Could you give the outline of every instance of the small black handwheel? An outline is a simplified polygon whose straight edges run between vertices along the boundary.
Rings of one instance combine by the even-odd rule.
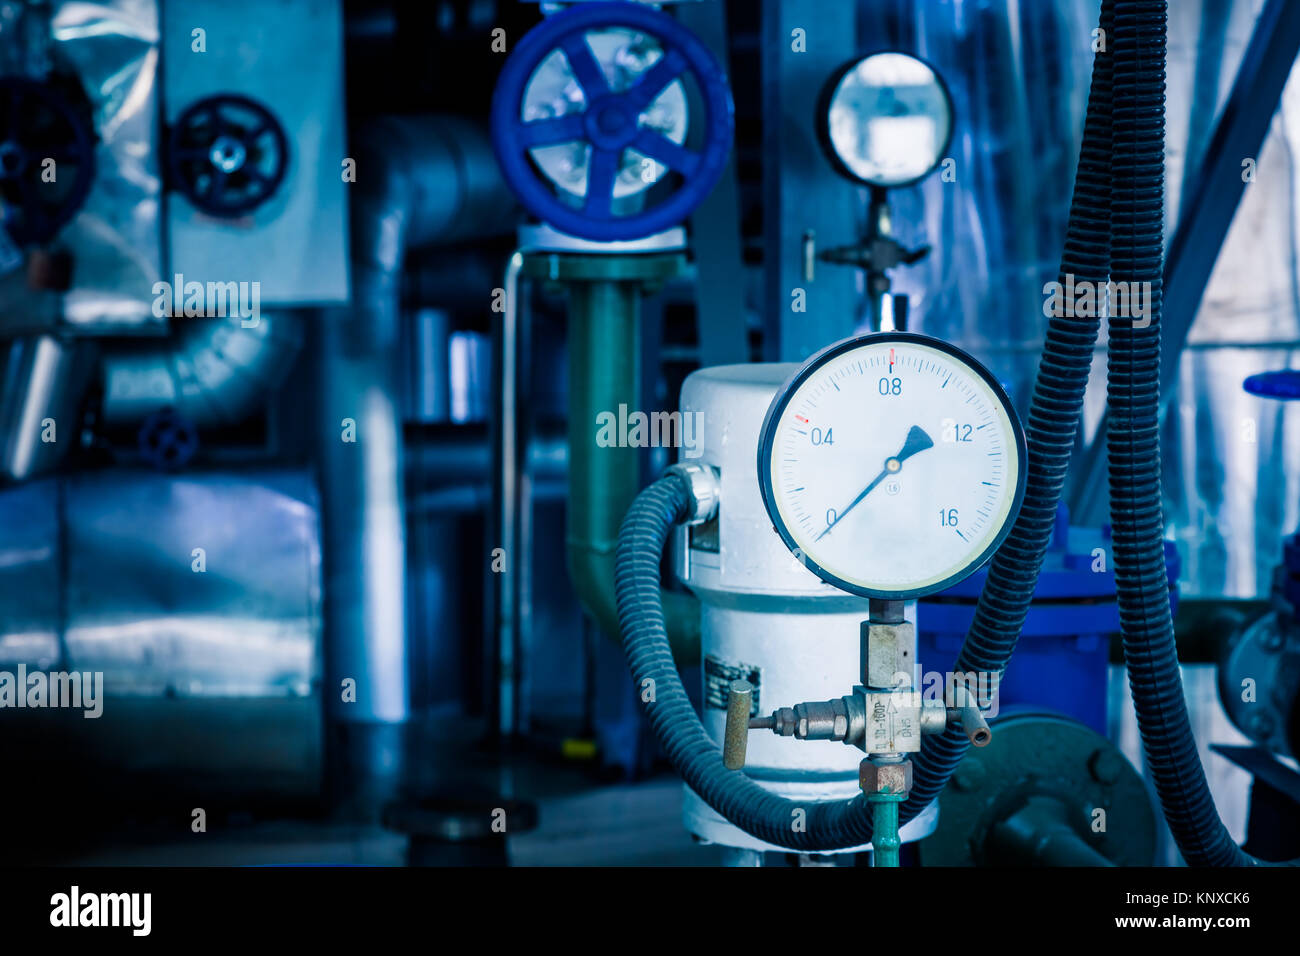
[[[275,194],[286,174],[289,159],[287,138],[280,123],[263,105],[247,97],[234,94],[223,94],[199,99],[180,114],[171,128],[168,161],[172,184],[200,211],[219,218],[237,217],[258,208]]]
[[[95,138],[89,116],[78,110],[53,85],[18,76],[0,76],[0,226],[20,248],[49,242],[76,213],[87,198],[95,173]]]
[[[144,460],[155,468],[162,471],[176,470],[187,466],[198,451],[199,441],[197,430],[191,422],[172,407],[164,407],[150,414],[141,425],[137,435],[139,449]]]

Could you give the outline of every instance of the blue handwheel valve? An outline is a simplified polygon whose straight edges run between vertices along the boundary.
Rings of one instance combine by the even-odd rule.
[[[680,224],[709,194],[724,170],[733,135],[733,104],[723,69],[704,44],[670,16],[640,3],[591,1],[547,18],[521,40],[500,73],[492,104],[491,129],[495,152],[505,179],[531,213],[552,226],[577,237],[598,241],[624,241],[646,237]],[[690,122],[683,80],[689,79],[697,88],[704,115],[702,123]],[[671,190],[650,189],[660,182],[663,167],[677,175]],[[696,144],[688,147],[688,126]]]

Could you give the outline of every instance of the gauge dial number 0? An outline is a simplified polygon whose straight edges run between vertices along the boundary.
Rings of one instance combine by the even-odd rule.
[[[781,389],[770,407],[762,429],[759,456],[759,482],[774,527],[797,558],[827,583],[868,598],[909,599],[934,593],[956,583],[985,563],[1009,532],[1024,496],[1024,433],[1007,395],[989,371],[962,351],[939,340],[909,332],[873,333],[836,344],[810,358]]]

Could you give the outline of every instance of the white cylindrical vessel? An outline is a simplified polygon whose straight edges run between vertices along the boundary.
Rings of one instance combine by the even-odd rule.
[[[712,737],[721,743],[725,723],[726,691],[730,680],[746,679],[755,687],[753,715],[766,715],[780,707],[847,696],[860,681],[860,623],[868,617],[868,601],[825,584],[792,555],[773,528],[759,490],[757,458],[761,424],[778,387],[798,368],[793,364],[746,364],[702,369],[687,377],[681,393],[682,414],[694,416],[697,462],[716,468],[722,485],[717,519],[680,530],[676,559],[678,575],[702,602],[703,723]],[[745,774],[782,797],[812,802],[850,799],[858,794],[858,767],[864,753],[856,747],[836,741],[798,739],[755,730],[749,737]],[[683,812],[686,828],[705,841],[746,849],[783,851],[731,825],[686,787]],[[930,834],[937,822],[937,803],[902,828],[902,840],[913,841]],[[906,618],[915,621],[915,603],[908,602]],[[829,852],[853,852],[868,849],[868,845]]]

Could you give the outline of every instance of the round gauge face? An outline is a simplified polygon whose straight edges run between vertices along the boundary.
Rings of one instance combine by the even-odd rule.
[[[823,137],[839,167],[853,179],[875,186],[892,187],[910,184],[926,176],[942,159],[951,139],[953,114],[950,96],[936,71],[923,61],[903,53],[877,53],[852,63],[833,78],[825,105]]]
[[[810,358],[776,394],[762,427],[758,462],[760,485],[773,525],[792,552],[823,580],[853,594],[881,599],[909,599],[932,594],[956,583],[983,565],[1009,532],[1024,496],[1025,439],[1018,418],[1003,389],[985,368],[963,352],[939,340],[910,332],[869,333],[833,345]]]

